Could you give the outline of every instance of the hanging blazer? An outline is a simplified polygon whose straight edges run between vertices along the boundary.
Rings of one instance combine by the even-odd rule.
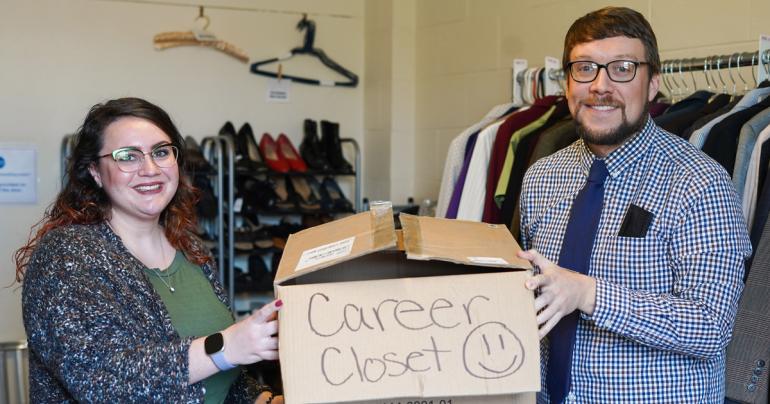
[[[770,281],[770,220],[766,224],[753,261],[739,306],[732,339],[727,349],[726,370],[726,395],[728,399],[744,403],[760,403],[764,404],[768,402],[768,367],[770,367]]]

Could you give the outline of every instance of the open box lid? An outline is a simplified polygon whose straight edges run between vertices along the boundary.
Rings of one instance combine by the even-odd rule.
[[[408,259],[421,260],[433,260],[446,261],[465,265],[484,266],[515,269],[532,269],[529,261],[517,257],[517,252],[521,250],[510,232],[505,226],[485,223],[401,214],[400,219],[403,228],[404,248]]]
[[[289,236],[275,279],[277,284],[350,260],[379,251],[397,248],[397,238],[392,210],[380,208],[364,212],[298,232]],[[458,264],[515,269],[531,269],[530,263],[517,257],[516,253],[521,249],[505,226],[474,222],[401,214],[400,218],[403,230],[403,246],[408,259],[445,261]]]

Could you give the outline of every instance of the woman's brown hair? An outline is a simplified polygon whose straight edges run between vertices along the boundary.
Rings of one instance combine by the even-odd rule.
[[[92,106],[83,123],[74,136],[74,144],[71,155],[67,161],[66,182],[54,201],[47,209],[43,217],[31,230],[27,244],[16,251],[14,255],[16,267],[16,282],[22,281],[33,252],[42,238],[49,232],[60,227],[73,224],[94,224],[103,222],[109,219],[111,203],[105,191],[99,187],[89,172],[89,167],[98,161],[103,142],[104,131],[110,124],[123,117],[134,117],[144,119],[152,123],[168,135],[179,151],[177,162],[180,174],[179,184],[175,195],[161,214],[160,221],[164,228],[165,234],[172,246],[184,252],[188,259],[199,266],[212,259],[204,250],[200,249],[194,232],[196,227],[195,205],[198,199],[198,191],[194,188],[185,172],[184,163],[184,140],[166,112],[159,107],[145,100],[138,98],[121,98]]]

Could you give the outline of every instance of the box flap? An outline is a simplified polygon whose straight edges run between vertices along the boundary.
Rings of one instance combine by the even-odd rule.
[[[304,230],[289,236],[275,279],[275,285],[286,281],[338,263],[350,260],[372,252],[395,247],[396,243],[395,227],[392,209],[375,209]]]
[[[438,260],[469,265],[509,268],[532,269],[531,264],[526,260],[518,258],[516,254],[521,249],[506,226],[476,222],[410,215],[401,213],[400,218],[403,230],[405,250],[409,259],[420,260]]]

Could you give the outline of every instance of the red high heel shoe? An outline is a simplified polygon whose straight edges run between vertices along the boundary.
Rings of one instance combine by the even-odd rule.
[[[281,133],[277,139],[278,153],[289,163],[291,170],[299,172],[306,172],[308,167],[304,161],[299,155],[297,151],[291,142],[285,134]]]
[[[264,133],[260,141],[259,148],[266,165],[272,170],[282,173],[287,173],[290,169],[290,164],[281,154],[279,150],[278,145],[269,133]]]

